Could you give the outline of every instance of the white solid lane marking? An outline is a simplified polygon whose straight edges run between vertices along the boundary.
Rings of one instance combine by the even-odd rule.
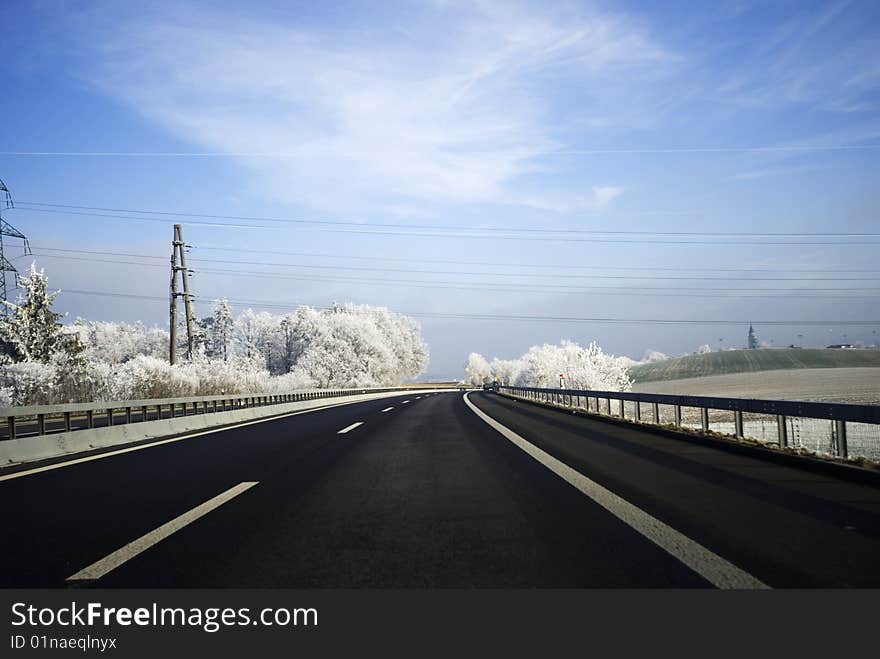
[[[410,400],[405,400],[401,403],[404,404],[406,404],[410,402]]]
[[[96,580],[158,543],[172,534],[258,484],[258,482],[242,482],[133,541],[96,562],[84,568],[66,579],[68,582]]]
[[[464,394],[464,401],[477,416],[522,450],[642,535],[657,545],[718,588],[723,589],[768,589],[768,585],[676,530],[587,477],[528,441],[513,431],[504,426],[475,406],[469,399],[469,394]]]
[[[364,424],[362,423],[364,422],[356,422],[338,431],[337,434],[345,434],[358,427]]]
[[[388,412],[394,409],[394,407],[392,406],[390,407],[388,407],[380,411],[383,412],[383,413]]]
[[[414,399],[417,400],[421,399],[421,397],[419,396]]]

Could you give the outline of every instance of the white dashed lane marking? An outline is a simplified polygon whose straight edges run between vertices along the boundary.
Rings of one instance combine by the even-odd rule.
[[[258,484],[257,482],[242,482],[153,530],[67,578],[67,582],[88,581],[97,580],[126,562],[203,516]]]

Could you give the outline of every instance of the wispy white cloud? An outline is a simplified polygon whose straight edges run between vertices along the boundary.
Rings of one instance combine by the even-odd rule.
[[[753,169],[736,174],[731,177],[734,180],[753,180],[791,176],[806,173],[818,171],[824,167],[805,165],[807,166],[775,167]]]
[[[555,210],[602,209],[621,193],[620,185],[588,185],[588,195],[572,188],[549,196],[524,194],[521,183],[530,173],[549,171],[540,155],[566,146],[557,115],[560,89],[585,99],[601,96],[604,85],[614,85],[623,71],[655,71],[675,59],[643,29],[622,16],[593,12],[564,16],[506,3],[483,2],[469,5],[439,3],[414,25],[374,26],[359,31],[282,25],[190,9],[114,26],[114,38],[99,42],[103,63],[94,74],[102,87],[196,146],[207,150],[285,154],[246,161],[273,194],[282,199],[327,211],[384,210],[410,216],[425,213],[431,204],[466,202],[514,204]]]
[[[717,84],[716,90],[725,100],[751,108],[764,108],[794,105],[838,113],[877,112],[877,102],[869,95],[880,87],[880,70],[876,64],[877,38],[866,37],[858,6],[851,2],[836,2],[813,10],[796,12],[767,34],[748,33],[748,43],[739,45],[736,55],[738,62]]]
[[[545,195],[531,195],[511,196],[511,203],[534,208],[540,210],[547,210],[562,213],[585,212],[596,212],[605,209],[612,201],[623,193],[623,188],[616,186],[593,186],[589,194],[585,195],[572,194],[563,198]]]

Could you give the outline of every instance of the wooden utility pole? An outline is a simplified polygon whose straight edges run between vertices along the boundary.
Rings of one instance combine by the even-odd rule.
[[[187,332],[187,358],[192,359],[194,334],[193,328],[194,318],[192,306],[192,297],[190,293],[188,277],[189,273],[186,263],[185,250],[186,246],[182,237],[182,225],[174,224],[173,246],[171,260],[170,309],[170,331],[169,362],[173,365],[177,363],[177,297],[184,297],[186,326]],[[178,291],[178,273],[181,273],[183,292]]]

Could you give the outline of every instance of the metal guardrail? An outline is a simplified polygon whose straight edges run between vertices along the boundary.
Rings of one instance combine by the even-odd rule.
[[[596,410],[601,410],[599,400],[605,401],[607,414],[612,415],[612,400],[619,401],[619,418],[626,419],[624,402],[635,402],[635,421],[642,421],[641,407],[643,403],[651,405],[654,422],[659,423],[659,404],[672,406],[674,410],[674,426],[682,427],[682,407],[700,408],[702,431],[709,431],[709,410],[734,411],[735,437],[744,438],[743,412],[775,416],[777,421],[778,442],[781,447],[788,446],[787,417],[799,417],[830,420],[834,422],[837,439],[837,452],[842,457],[848,457],[846,422],[873,424],[880,424],[880,405],[868,405],[837,403],[713,397],[627,392],[497,386],[496,391],[524,399],[570,407],[580,407],[580,398],[595,399]]]
[[[35,435],[47,434],[47,426],[53,422],[59,425],[58,432],[67,432],[94,428],[103,420],[103,425],[110,426],[191,415],[212,413],[301,401],[371,393],[404,392],[436,387],[411,385],[398,387],[337,389],[294,392],[286,394],[256,394],[224,395],[85,403],[10,407],[0,408],[0,419],[6,418],[6,436],[0,437],[0,441],[16,439],[18,428],[25,423],[34,427]],[[74,425],[73,420],[84,420],[82,426]]]

